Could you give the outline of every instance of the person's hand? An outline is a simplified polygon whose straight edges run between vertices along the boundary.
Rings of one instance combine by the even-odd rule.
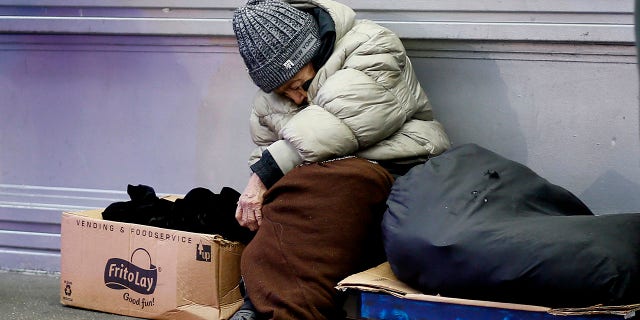
[[[237,207],[235,217],[241,226],[246,227],[255,232],[260,226],[262,219],[262,212],[261,212],[263,200],[263,196],[266,191],[266,188],[259,177],[254,172],[250,178],[248,184],[239,198]]]

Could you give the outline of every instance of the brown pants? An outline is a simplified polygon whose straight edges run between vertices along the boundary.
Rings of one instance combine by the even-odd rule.
[[[381,238],[380,223],[393,180],[389,173],[379,165],[356,157],[296,167],[266,192],[262,211],[264,218],[259,230],[242,255],[241,268],[248,294],[256,309],[270,319],[341,319],[342,313],[335,287],[339,281],[349,275],[376,265],[385,259]]]

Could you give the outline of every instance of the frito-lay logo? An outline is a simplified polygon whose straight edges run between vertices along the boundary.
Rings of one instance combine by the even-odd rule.
[[[118,258],[112,258],[107,261],[104,272],[104,281],[106,286],[112,289],[122,290],[123,289],[129,289],[141,294],[149,295],[153,293],[155,289],[157,281],[158,273],[156,266],[152,264],[151,257],[148,251],[142,248],[139,248],[133,251],[130,261]]]

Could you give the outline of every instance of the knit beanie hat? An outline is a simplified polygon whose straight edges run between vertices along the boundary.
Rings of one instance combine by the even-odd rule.
[[[236,9],[232,21],[240,52],[250,75],[255,84],[267,93],[272,91],[291,79],[303,66],[310,62],[319,50],[320,43],[317,23],[312,15],[297,9],[286,3],[279,0],[249,0],[246,5]]]

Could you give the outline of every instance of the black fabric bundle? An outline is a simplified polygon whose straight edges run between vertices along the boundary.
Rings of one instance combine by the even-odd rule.
[[[128,185],[127,192],[132,200],[128,201],[112,203],[102,213],[103,219],[122,222],[139,224],[184,231],[209,234],[218,234],[228,240],[240,242],[246,244],[252,239],[255,233],[239,225],[235,217],[236,206],[240,193],[230,187],[223,187],[218,195],[208,189],[200,187],[190,190],[184,197],[173,202],[166,199],[158,198],[153,188],[145,185]]]
[[[568,191],[547,181],[526,167],[473,144],[468,144],[450,150],[409,171],[407,175],[397,179],[392,189],[382,226],[386,254],[393,271],[399,279],[426,293],[462,298],[531,304],[552,307],[578,307],[599,304],[615,305],[640,302],[640,214],[616,214],[596,216],[576,197]]]

